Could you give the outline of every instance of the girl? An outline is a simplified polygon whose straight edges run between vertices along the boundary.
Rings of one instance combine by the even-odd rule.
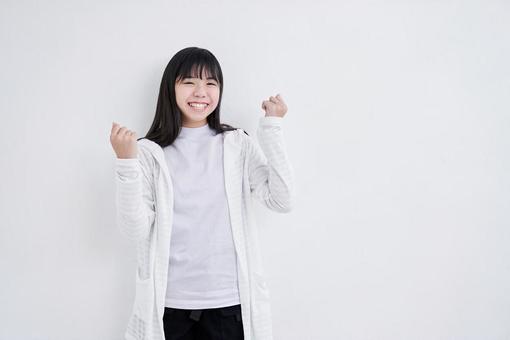
[[[293,171],[287,156],[282,131],[282,120],[287,111],[287,106],[280,94],[261,102],[266,115],[260,118],[257,133],[259,145],[244,130],[220,123],[220,107],[223,90],[223,78],[221,68],[215,56],[205,48],[189,47],[178,52],[168,63],[162,78],[154,121],[145,137],[137,139],[135,132],[113,122],[110,140],[116,154],[117,224],[122,234],[137,244],[136,296],[125,335],[125,339],[185,340],[189,339],[234,340],[272,340],[271,309],[258,243],[257,228],[252,215],[252,197],[274,211],[290,212],[294,198]]]

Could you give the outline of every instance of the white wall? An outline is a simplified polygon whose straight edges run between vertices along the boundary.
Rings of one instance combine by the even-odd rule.
[[[197,46],[211,50],[222,64],[225,80],[222,120],[255,135],[262,100],[280,92],[290,108],[284,120],[285,136],[299,188],[296,208],[289,214],[276,214],[257,206],[268,283],[273,303],[275,340],[370,339],[510,339],[510,188],[509,171],[510,85],[509,2],[500,1],[364,1],[261,1],[245,4],[235,1],[48,1],[2,1],[0,7],[0,141],[2,146],[0,208],[0,340],[121,339],[129,315],[134,291],[135,247],[116,230],[114,208],[114,154],[108,139],[113,119],[144,135],[152,122],[162,73],[171,56],[184,47]]]

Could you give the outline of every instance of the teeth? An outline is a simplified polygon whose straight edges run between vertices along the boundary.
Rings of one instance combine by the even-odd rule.
[[[188,104],[193,107],[197,107],[202,108],[206,107],[208,104],[203,104],[193,103]]]

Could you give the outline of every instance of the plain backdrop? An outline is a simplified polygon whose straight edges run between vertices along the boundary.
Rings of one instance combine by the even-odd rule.
[[[263,256],[272,301],[274,340],[403,340],[510,339],[510,66],[510,4],[505,1],[180,1],[0,1],[0,108],[1,178],[0,203],[0,340],[121,340],[133,305],[136,246],[121,236],[115,222],[114,152],[108,140],[113,120],[144,136],[153,120],[161,78],[168,61],[180,49],[191,46],[207,48],[219,59],[225,77],[221,120],[255,135],[262,101],[280,92],[289,109],[283,123],[285,142],[296,177],[297,197],[293,212],[281,215],[256,204]]]

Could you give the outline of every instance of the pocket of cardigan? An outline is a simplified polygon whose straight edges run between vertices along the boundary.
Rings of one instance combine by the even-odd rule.
[[[252,301],[251,305],[252,327],[253,337],[254,339],[265,338],[271,338],[267,333],[269,324],[270,326],[272,317],[270,297],[268,289],[263,275],[255,272],[253,276],[254,282],[254,286],[252,289]]]
[[[269,301],[270,298],[269,293],[265,279],[263,275],[258,273],[259,272],[253,272],[253,278],[256,286],[254,290],[255,298],[258,300],[262,300]]]
[[[145,321],[149,321],[153,311],[154,303],[154,289],[152,277],[144,279],[140,278],[137,274],[136,284],[135,303],[135,312],[140,318]]]

